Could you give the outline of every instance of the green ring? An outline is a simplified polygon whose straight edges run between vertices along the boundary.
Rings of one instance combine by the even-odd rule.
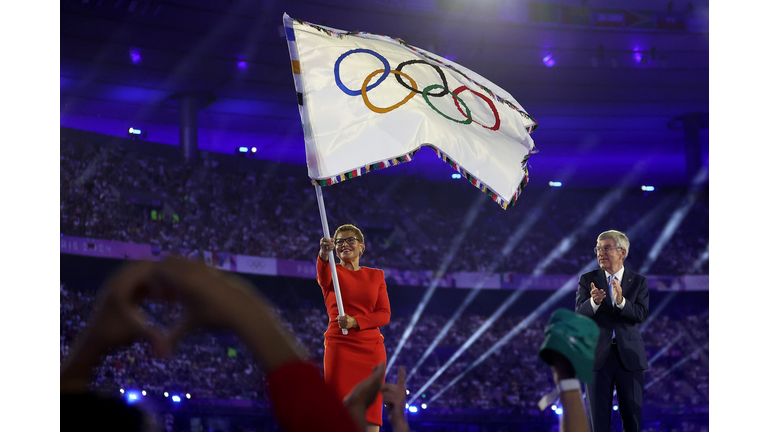
[[[422,94],[425,100],[430,107],[435,111],[444,117],[448,119],[457,123],[464,124],[468,124],[472,123],[471,112],[462,99],[452,92],[448,92],[463,105],[466,111],[466,120],[462,121],[457,120],[450,117],[446,115],[436,108],[428,99],[429,91],[439,87],[445,89],[442,85],[435,84],[427,87],[423,89]]]

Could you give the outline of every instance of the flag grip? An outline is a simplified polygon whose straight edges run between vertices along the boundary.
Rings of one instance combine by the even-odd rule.
[[[333,252],[329,252],[328,255],[330,264],[335,295],[338,309],[341,316],[345,315],[339,285]],[[323,197],[322,190],[319,185],[315,184],[314,186],[318,203],[321,219],[324,237],[331,238],[329,230]],[[348,333],[348,329],[342,329],[342,334],[347,335]]]

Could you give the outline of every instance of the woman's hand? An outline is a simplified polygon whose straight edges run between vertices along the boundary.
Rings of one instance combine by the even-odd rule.
[[[337,320],[340,328],[345,329],[355,328],[359,329],[358,323],[354,317],[346,315],[337,316]]]
[[[320,241],[320,247],[319,256],[322,261],[329,262],[328,252],[334,249],[334,244],[332,239],[326,237],[322,237]]]

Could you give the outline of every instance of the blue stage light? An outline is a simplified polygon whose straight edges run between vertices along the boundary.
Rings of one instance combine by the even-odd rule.
[[[653,186],[648,186],[644,185],[640,188],[644,191],[654,191],[655,189],[655,187]]]
[[[178,403],[182,400],[181,399],[178,395],[173,395],[171,398],[173,402]]]
[[[133,403],[137,402],[140,398],[139,393],[135,391],[128,391],[126,395],[126,399],[128,403]]]
[[[617,411],[618,410],[618,406],[616,405],[614,405],[613,408],[614,411]]]
[[[415,406],[411,406],[408,408],[409,412],[414,413],[418,412],[418,408]]]
[[[556,62],[552,55],[546,55],[542,60],[545,66],[548,67],[552,67]]]
[[[457,173],[453,173],[451,176],[452,179],[460,179],[462,177],[461,174]]]
[[[551,410],[555,411],[557,408],[557,406],[556,405],[552,405],[551,408]]]
[[[238,152],[241,153],[248,153],[249,150],[248,147],[247,147],[242,146],[238,148]]]
[[[562,185],[562,183],[558,181],[550,181],[549,184],[552,187],[561,187]]]
[[[426,409],[427,407],[427,405],[426,404],[422,404],[421,407],[422,409]]]
[[[562,415],[562,408],[557,408],[555,411],[557,415]]]

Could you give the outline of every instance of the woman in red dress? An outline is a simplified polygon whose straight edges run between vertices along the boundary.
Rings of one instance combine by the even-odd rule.
[[[390,307],[383,270],[359,266],[359,261],[365,250],[365,244],[362,232],[355,225],[348,224],[338,227],[332,239],[322,237],[317,262],[317,280],[322,289],[329,318],[329,325],[325,334],[325,349],[324,364],[325,380],[342,400],[356,385],[367,378],[378,364],[386,361],[386,353],[379,327],[387,325],[390,319]],[[375,401],[366,412],[367,432],[378,432],[382,422],[382,396],[379,392]],[[337,273],[345,315],[340,317],[334,291],[328,253],[334,249],[340,262],[336,264]],[[348,335],[342,335],[342,329],[348,329]]]

